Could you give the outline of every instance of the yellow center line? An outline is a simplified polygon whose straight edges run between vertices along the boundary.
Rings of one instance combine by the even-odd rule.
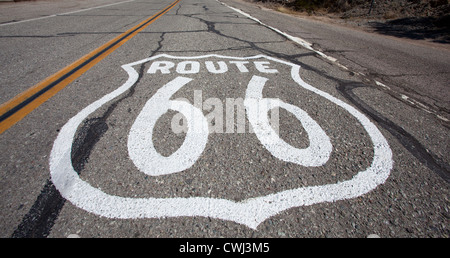
[[[93,51],[66,67],[8,101],[0,106],[0,134],[1,134],[18,122],[31,112],[53,96],[87,71],[114,51],[162,16],[178,4],[182,0],[177,0],[156,14],[143,21],[134,27],[115,38]]]

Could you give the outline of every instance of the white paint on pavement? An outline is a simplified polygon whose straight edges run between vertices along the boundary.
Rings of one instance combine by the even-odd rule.
[[[337,66],[347,71],[351,71],[349,68],[339,63],[339,62],[336,58],[329,56],[322,52],[313,48],[311,43],[299,37],[293,36],[278,29],[274,27],[268,25],[262,22],[258,19],[243,11],[239,9],[230,6],[217,0],[216,1],[225,6],[239,13],[248,18],[269,29],[281,35],[303,47],[309,50],[314,52],[318,55],[327,60],[333,63]],[[436,111],[431,109],[422,103],[416,100],[412,101],[408,99],[412,99],[405,95],[401,94],[400,93],[402,99],[420,109],[428,113],[435,115],[439,119],[448,123],[450,120],[449,120],[441,115]],[[388,86],[376,80],[373,80],[375,84],[398,95],[398,93],[394,91]],[[365,77],[369,77],[366,74],[359,72],[354,73]]]
[[[173,80],[159,89],[157,93],[149,99],[131,127],[128,140],[128,152],[131,159],[139,170],[148,175],[154,176],[165,175],[180,172],[192,166],[200,156],[205,148],[208,138],[208,123],[201,110],[190,104],[182,101],[170,100],[171,96],[193,79],[182,77],[178,77]],[[159,118],[166,113],[169,109],[180,112],[186,117],[189,129],[182,145],[177,151],[168,157],[163,156],[157,152],[153,144],[153,130],[156,123]]]
[[[336,98],[304,82],[300,77],[300,66],[270,57],[262,55],[244,58],[212,55],[193,57],[178,57],[167,55],[160,55],[122,66],[129,76],[128,80],[122,86],[86,107],[66,123],[61,129],[54,143],[50,156],[50,167],[51,179],[55,186],[62,196],[74,205],[87,211],[104,217],[128,219],[194,216],[208,217],[238,222],[254,229],[263,221],[289,208],[358,197],[371,191],[385,182],[389,175],[393,165],[392,152],[384,136],[370,120],[355,108]],[[138,72],[132,67],[161,58],[189,61],[212,58],[242,62],[241,65],[250,60],[261,59],[286,65],[291,68],[291,76],[296,85],[325,98],[355,117],[366,131],[373,144],[373,160],[370,167],[357,173],[354,177],[349,180],[332,184],[302,187],[244,200],[239,202],[223,199],[203,197],[179,198],[134,198],[111,195],[93,186],[81,179],[72,166],[71,157],[72,144],[74,140],[77,129],[89,115],[110,101],[124,93],[136,83],[139,77]],[[142,148],[151,148],[151,133],[147,129],[148,135],[144,135],[146,129],[139,128],[146,120],[152,123],[169,107],[165,105],[153,115],[151,108],[161,101],[166,103],[169,90],[165,89],[156,94],[149,100],[133,126],[129,137],[129,148],[136,148],[139,140],[144,141]],[[330,150],[323,131],[315,137],[311,129],[322,131],[313,119],[296,107],[292,107],[274,101],[273,105],[279,105],[295,115],[305,127],[308,127],[307,131],[313,142],[318,141],[325,144],[325,150],[316,150],[323,154],[323,158],[314,165],[318,165],[328,158]],[[163,87],[171,88],[170,92],[174,92],[189,82],[190,78],[178,77]],[[160,162],[158,157],[149,163],[143,164],[144,172],[153,175],[165,174],[164,170],[146,171],[144,169],[154,167],[153,161]],[[205,136],[201,134],[199,138],[193,137],[185,140],[188,144],[192,141],[203,145]],[[173,109],[182,112],[196,110],[187,104]],[[259,90],[249,89],[248,95],[261,100]],[[250,88],[261,85],[264,80],[257,77],[251,82]],[[188,166],[192,163],[187,161],[181,165],[169,169],[173,172]],[[282,159],[275,145],[267,148],[273,148],[274,155]],[[189,149],[202,148],[190,145]],[[196,120],[203,120],[199,113]],[[191,155],[195,159],[199,152]],[[139,153],[134,153],[134,160]],[[254,118],[253,122],[261,122]],[[150,137],[144,140],[140,137]]]
[[[45,16],[29,19],[18,21],[11,22],[0,24],[0,27],[3,26],[13,25],[22,23],[40,20],[55,17],[65,15],[73,14],[81,12],[88,11],[101,8],[113,6],[126,3],[136,1],[134,0],[128,0],[126,1],[119,2],[117,3],[107,4],[105,5],[88,8],[83,9],[74,11],[56,14]]]
[[[273,99],[263,98],[263,89],[268,79],[263,77],[253,76],[248,86],[246,93],[245,104],[249,120],[257,137],[266,149],[275,157],[284,161],[289,162],[308,167],[316,167],[324,165],[328,161],[332,151],[332,145],[329,138],[321,127],[303,110],[296,106],[284,102],[278,99]],[[302,124],[309,137],[310,147],[303,149],[298,149],[293,147],[280,138],[269,122],[268,113],[270,109],[280,107],[293,114]]]

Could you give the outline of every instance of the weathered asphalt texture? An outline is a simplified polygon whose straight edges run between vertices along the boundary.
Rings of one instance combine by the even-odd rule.
[[[0,237],[66,237],[72,233],[85,237],[363,237],[374,234],[384,237],[449,237],[449,127],[434,115],[398,99],[365,76],[341,68],[269,29],[215,1],[199,0],[183,0],[177,6],[0,136]],[[353,106],[370,118],[387,140],[393,153],[394,166],[387,181],[370,192],[354,199],[291,208],[265,220],[255,230],[235,222],[205,217],[190,217],[143,219],[110,219],[87,212],[63,199],[50,180],[49,156],[54,142],[62,126],[85,107],[124,84],[129,76],[120,66],[159,54],[178,56],[198,56],[212,54],[237,57],[245,57],[263,54],[301,66],[301,76],[304,81]],[[72,165],[83,180],[109,194],[133,198],[211,197],[238,201],[305,186],[332,184],[350,179],[363,169],[368,168],[373,157],[373,147],[367,134],[355,119],[328,101],[299,88],[291,87],[290,73],[279,64],[271,64],[281,72],[271,76],[263,94],[270,98],[277,98],[303,109],[324,129],[333,145],[331,157],[325,166],[308,168],[276,159],[261,145],[253,133],[211,133],[201,157],[192,167],[182,173],[153,177],[140,172],[128,157],[127,140],[130,127],[146,102],[160,87],[179,75],[172,73],[153,77],[147,73],[150,62],[137,67],[139,78],[130,90],[88,116],[78,129],[72,149]],[[0,27],[1,82],[0,99],[3,103],[167,6],[171,1],[158,2],[141,0],[82,12]],[[248,82],[258,70],[248,64],[249,73],[241,73],[231,65],[227,73],[212,76],[203,66],[192,82],[173,96],[185,98],[194,103],[194,91],[201,90],[203,100],[217,97],[225,105],[227,98],[244,98]],[[168,112],[157,121],[152,137],[155,147],[163,156],[170,156],[182,143],[185,136],[172,133],[169,123],[176,112]],[[308,147],[308,138],[300,122],[286,110],[280,109],[280,137],[299,149]],[[221,58],[209,58],[217,63]],[[295,26],[302,29],[300,20]]]

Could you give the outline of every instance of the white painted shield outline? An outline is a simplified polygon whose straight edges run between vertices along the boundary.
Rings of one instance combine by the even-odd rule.
[[[242,224],[254,229],[266,219],[290,208],[315,204],[325,202],[331,202],[358,197],[371,191],[387,180],[393,165],[392,152],[386,139],[373,123],[363,114],[351,106],[327,93],[313,87],[302,80],[299,75],[300,66],[270,57],[262,55],[241,58],[216,55],[209,55],[194,57],[178,57],[163,54],[121,66],[129,75],[128,80],[119,88],[89,105],[68,121],[61,129],[59,134],[54,143],[50,156],[50,168],[51,180],[62,196],[76,206],[89,212],[105,217],[127,219],[196,216],[208,217],[232,221]],[[347,111],[359,121],[367,132],[373,143],[374,149],[374,156],[371,166],[355,175],[352,179],[334,184],[303,187],[284,191],[260,197],[251,198],[238,202],[225,199],[219,199],[203,197],[179,198],[130,198],[110,195],[94,187],[82,180],[74,169],[71,162],[71,153],[72,145],[78,126],[91,114],[103,105],[125,92],[135,84],[139,77],[138,72],[132,67],[158,58],[181,59],[189,60],[211,58],[242,60],[247,60],[263,58],[287,65],[292,67],[291,76],[298,85],[329,100]]]

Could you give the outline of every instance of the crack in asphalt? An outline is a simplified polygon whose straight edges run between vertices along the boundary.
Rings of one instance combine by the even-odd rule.
[[[450,109],[440,105],[435,104],[440,102],[436,99],[430,96],[425,95],[413,89],[408,87],[404,87],[397,82],[389,79],[393,77],[414,76],[419,76],[428,75],[432,76],[434,75],[449,74],[442,72],[437,72],[425,74],[395,74],[391,75],[387,74],[383,74],[372,71],[368,71],[364,75],[372,81],[376,81],[375,77],[376,78],[382,78],[383,81],[392,87],[396,87],[396,91],[392,90],[387,91],[388,94],[404,103],[413,107],[417,109],[417,104],[411,105],[412,103],[405,101],[401,98],[405,94],[412,96],[418,96],[420,100],[420,98],[426,99],[429,101],[419,101],[420,105],[424,106],[428,109],[427,112],[432,112],[439,115],[448,116],[450,113]],[[450,122],[441,120],[440,124],[450,129]]]
[[[215,25],[217,22],[208,21],[194,15],[205,15],[203,14],[193,14],[187,15],[183,15],[190,18],[194,18],[206,24],[209,32],[219,36],[248,44],[250,48],[265,54],[286,60],[292,63],[299,65],[304,69],[314,72],[330,80],[335,81],[339,85],[337,88],[338,92],[361,111],[373,119],[399,141],[403,146],[406,149],[423,164],[442,178],[448,183],[450,183],[450,165],[425,148],[417,139],[405,130],[373,109],[353,93],[353,89],[363,87],[373,87],[373,86],[360,83],[356,86],[354,82],[351,82],[331,76],[311,66],[297,60],[300,55],[287,55],[262,48],[254,42],[232,36],[227,35],[218,30]],[[320,58],[316,53],[312,52],[308,54],[302,54],[301,56],[314,55],[319,58]],[[266,28],[265,26],[255,23],[257,25]]]
[[[92,150],[103,135],[107,132],[109,128],[106,121],[113,112],[122,101],[133,96],[134,95],[136,86],[138,85],[143,76],[144,71],[145,67],[145,63],[141,65],[139,71],[139,75],[138,79],[134,85],[129,89],[127,94],[118,99],[111,103],[107,110],[102,114],[104,115],[91,119],[87,119],[78,131],[74,140],[72,147],[72,163],[75,170],[79,175],[83,169],[85,165],[88,161]]]
[[[385,129],[392,135],[415,157],[423,164],[431,170],[435,172],[447,182],[450,183],[450,165],[446,163],[430,152],[414,137],[404,129],[383,116],[368,105],[354,94],[353,90],[357,88],[368,87],[368,86],[353,82],[343,82],[338,87],[338,91],[361,111],[369,116]]]
[[[43,189],[29,211],[23,218],[21,222],[12,235],[11,238],[44,238],[48,236],[66,201],[55,187],[51,179],[48,179]],[[126,95],[114,101],[103,114],[102,116],[86,120],[83,125],[79,128],[73,143],[71,155],[73,168],[79,175],[83,171],[85,164],[88,163],[91,152],[95,145],[106,132],[109,128],[106,122],[107,119],[122,101],[132,96],[135,92],[135,87],[141,79],[146,65],[142,64],[139,71],[139,77],[137,81],[128,91]]]
[[[263,54],[285,60],[301,66],[305,70],[311,71],[330,80],[334,81],[339,85],[337,89],[340,94],[362,112],[367,115],[393,136],[413,155],[423,164],[443,178],[446,182],[450,182],[450,166],[435,155],[429,152],[417,139],[402,128],[376,111],[354,94],[353,89],[364,87],[377,87],[373,85],[368,85],[345,80],[334,77],[312,66],[297,60],[306,56],[314,56],[322,58],[313,52],[309,52],[300,54],[288,55],[270,50],[262,47],[257,44],[289,41],[286,37],[277,34],[285,39],[284,41],[254,42],[233,36],[228,35],[216,28],[216,24],[225,24],[236,25],[241,23],[209,21],[197,16],[206,14],[179,14],[182,7],[180,3],[175,15],[180,15],[200,21],[207,26],[207,30],[200,30],[176,32],[140,32],[144,33],[159,33],[160,37],[155,48],[149,55],[154,56],[163,49],[165,36],[170,33],[181,33],[204,32],[212,33],[218,36],[246,44],[247,46],[232,47],[207,51],[196,50],[170,51],[165,52],[199,52],[203,53],[210,52],[250,49],[255,50]],[[47,237],[65,203],[65,201],[49,179],[32,207],[11,237]],[[78,130],[72,148],[72,165],[79,175],[83,170],[95,145],[108,130],[107,119],[122,101],[132,96],[143,75],[145,68],[145,63],[139,68],[139,77],[136,83],[129,89],[127,94],[111,103],[103,115],[95,118],[87,119]],[[244,19],[233,12],[212,13],[217,14],[231,14],[240,19]],[[211,9],[203,4],[202,9],[207,13],[212,14]],[[263,26],[253,22],[244,24],[248,25]]]

